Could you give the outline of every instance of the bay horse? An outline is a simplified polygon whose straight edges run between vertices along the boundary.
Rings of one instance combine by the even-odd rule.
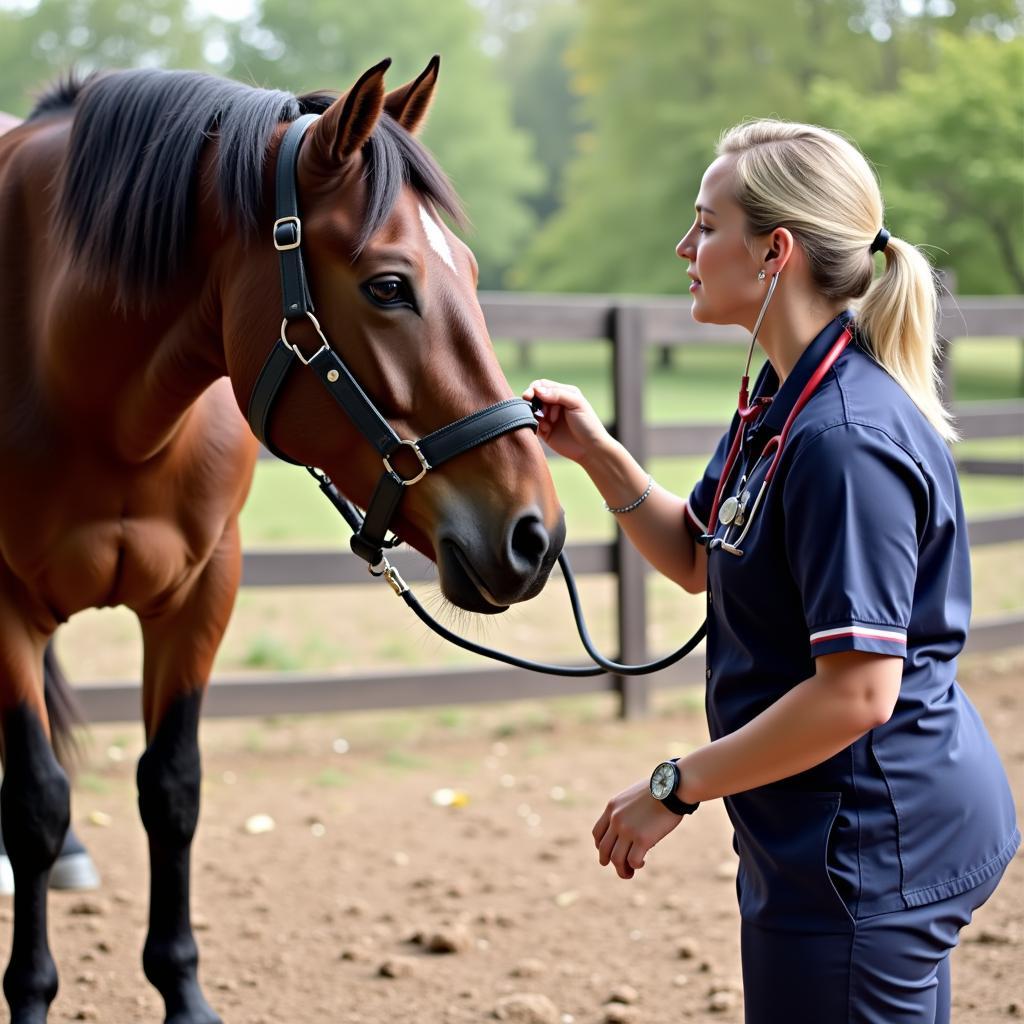
[[[13,948],[3,984],[14,1024],[43,1023],[58,986],[46,931],[46,879],[69,823],[69,783],[54,747],[70,730],[67,715],[47,712],[44,650],[58,625],[83,608],[125,605],[138,614],[144,643],[142,712],[147,745],[137,767],[138,802],[149,845],[152,886],[143,971],[165,1000],[167,1024],[218,1024],[197,978],[198,953],[189,918],[189,859],[199,808],[200,766],[197,727],[202,698],[240,581],[239,517],[252,477],[259,446],[242,413],[283,327],[274,217],[274,170],[287,128],[308,113],[319,115],[301,138],[294,169],[304,251],[320,327],[399,436],[412,439],[513,395],[494,354],[477,297],[475,259],[439,214],[460,220],[459,198],[416,135],[433,97],[439,63],[435,57],[417,79],[389,92],[383,84],[388,60],[370,69],[343,95],[321,92],[298,97],[193,72],[136,70],[65,79],[43,93],[29,119],[0,135],[0,729],[4,767],[0,811],[15,881]],[[406,491],[392,526],[401,538],[437,563],[442,595],[465,610],[493,614],[540,591],[564,541],[564,522],[540,444],[531,431],[517,429],[461,454]],[[346,496],[366,508],[380,472],[380,457],[310,372],[292,372],[278,393],[268,431],[274,451],[331,475]],[[289,323],[288,342],[301,355],[321,344],[307,320]]]

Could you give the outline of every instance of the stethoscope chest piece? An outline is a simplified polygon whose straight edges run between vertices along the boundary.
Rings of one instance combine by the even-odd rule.
[[[723,502],[718,517],[721,524],[726,526],[733,525],[740,526],[744,524],[746,511],[750,496],[750,491],[744,491],[741,496],[731,496]]]

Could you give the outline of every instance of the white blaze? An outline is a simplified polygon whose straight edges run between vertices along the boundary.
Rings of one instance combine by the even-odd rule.
[[[419,209],[420,219],[427,238],[432,248],[450,269],[457,274],[452,252],[443,231],[424,207],[420,204]]]

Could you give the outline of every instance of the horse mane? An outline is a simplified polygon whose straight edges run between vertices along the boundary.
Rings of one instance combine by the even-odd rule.
[[[199,72],[145,69],[95,73],[81,79],[72,73],[42,93],[28,120],[70,108],[73,124],[56,210],[58,228],[69,242],[74,257],[89,273],[114,276],[121,302],[148,301],[184,269],[191,243],[196,203],[198,165],[204,145],[215,136],[219,143],[216,184],[221,209],[245,236],[253,236],[264,212],[263,170],[268,147],[276,126],[306,113],[322,113],[338,96],[324,91],[298,96],[286,92],[257,88]],[[389,217],[402,187],[408,184],[462,225],[465,218],[456,192],[429,152],[385,112],[363,151],[368,199],[355,256]]]

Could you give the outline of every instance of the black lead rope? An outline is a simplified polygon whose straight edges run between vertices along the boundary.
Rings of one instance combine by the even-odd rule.
[[[272,241],[279,256],[283,312],[280,334],[259,373],[246,411],[253,432],[275,456],[294,464],[268,437],[272,411],[284,382],[297,364],[309,368],[382,458],[384,471],[364,514],[345,498],[326,474],[312,466],[305,467],[353,531],[351,549],[366,561],[371,575],[383,577],[427,627],[456,646],[510,665],[557,676],[588,677],[610,672],[621,675],[640,675],[656,672],[678,662],[705,637],[707,621],[683,647],[660,659],[639,665],[625,665],[606,658],[596,650],[583,619],[578,591],[567,557],[561,552],[559,560],[581,641],[595,665],[561,666],[520,658],[459,637],[430,616],[383,553],[400,542],[396,536],[386,536],[405,491],[446,460],[511,431],[538,428],[530,403],[512,397],[469,415],[416,440],[400,438],[357,381],[339,354],[332,348],[316,318],[302,254],[302,229],[295,178],[295,167],[303,135],[318,115],[304,115],[288,126],[279,149],[275,183],[276,214]],[[310,322],[321,346],[309,357],[287,339],[287,328],[298,320]],[[420,464],[417,475],[403,478],[390,461],[402,448],[409,448]]]
[[[597,650],[584,619],[579,591],[567,556],[564,551],[559,556],[558,561],[569,596],[571,608],[579,637],[587,653],[595,664],[580,666],[564,666],[527,659],[491,648],[455,634],[429,614],[398,572],[383,555],[378,563],[369,567],[370,575],[384,579],[394,591],[427,627],[443,639],[469,652],[517,667],[545,674],[566,677],[591,677],[608,673],[631,676],[650,674],[667,668],[681,660],[695,648],[706,635],[706,620],[686,644],[662,658],[645,663],[630,665],[608,659]],[[358,509],[339,492],[329,477],[317,470],[306,467],[318,483],[321,490],[343,517],[355,535],[362,528],[362,516]],[[393,547],[401,541],[393,536],[386,546]]]
[[[471,652],[514,666],[550,675],[576,677],[587,677],[610,673],[632,676],[654,673],[675,664],[692,651],[706,635],[706,620],[683,647],[655,661],[633,665],[616,662],[606,658],[595,647],[584,620],[578,590],[567,557],[563,551],[558,560],[569,595],[574,618],[580,639],[587,653],[596,664],[589,666],[562,666],[525,659],[490,648],[458,636],[439,623],[429,615],[409,588],[393,569],[385,570],[384,575],[395,590],[426,626],[448,641]]]

